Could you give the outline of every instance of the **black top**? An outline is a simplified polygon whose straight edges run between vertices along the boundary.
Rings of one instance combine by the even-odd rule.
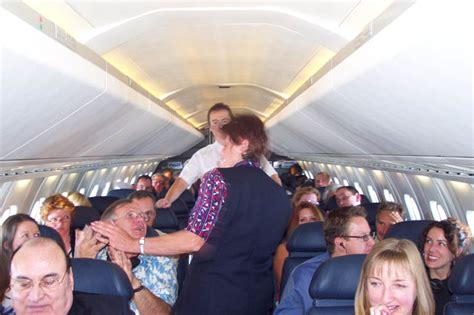
[[[450,278],[448,278],[444,280],[434,279],[430,279],[430,282],[435,302],[435,314],[438,315],[443,315],[444,307],[448,302],[450,302],[452,294],[448,288],[448,279]]]
[[[286,194],[283,189],[279,186],[259,168],[251,167],[234,167],[219,170],[223,176],[227,187],[227,196],[216,223],[207,241],[198,252],[194,254],[182,291],[175,306],[175,314],[236,315],[260,315],[271,314],[274,284],[272,270],[272,257],[284,233],[291,212]]]

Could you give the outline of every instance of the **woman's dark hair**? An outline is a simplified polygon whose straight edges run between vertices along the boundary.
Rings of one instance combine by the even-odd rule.
[[[425,229],[422,234],[422,244],[426,243],[426,238],[430,230],[434,228],[438,228],[442,230],[447,241],[449,251],[457,258],[466,255],[471,245],[472,239],[472,235],[469,227],[462,223],[458,220],[454,218],[447,218],[446,220],[431,222]],[[460,248],[462,250],[460,254],[457,253]]]
[[[16,231],[20,223],[28,221],[35,223],[37,226],[37,222],[33,218],[28,215],[19,213],[21,214],[16,214],[11,216],[6,219],[2,226],[2,251],[7,255],[5,256],[10,257],[13,251],[13,242]]]
[[[0,301],[3,301],[5,293],[9,286],[9,280],[10,280],[8,268],[8,258],[5,253],[1,252],[0,253]]]
[[[239,146],[244,139],[249,142],[248,150],[244,153],[243,158],[256,161],[260,161],[260,158],[267,153],[267,145],[268,139],[265,131],[263,122],[255,115],[241,115],[237,116],[227,124],[222,127],[222,131],[229,136],[231,141]]]

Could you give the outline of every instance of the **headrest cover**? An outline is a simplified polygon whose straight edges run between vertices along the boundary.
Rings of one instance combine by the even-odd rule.
[[[291,252],[326,252],[326,243],[324,238],[323,227],[323,222],[312,222],[304,224],[298,226],[290,237],[287,244],[287,248],[291,257]]]
[[[168,209],[158,209],[156,210],[157,214],[153,223],[153,228],[158,229],[176,229],[176,231],[179,227],[179,224],[177,218],[175,214],[172,210]]]
[[[419,220],[417,221],[406,221],[397,223],[391,226],[391,227],[385,235],[385,239],[390,238],[402,239],[406,239],[410,240],[418,246],[420,249],[422,244],[421,245],[422,239],[421,241],[422,234],[425,228],[433,221],[431,220]]]
[[[108,196],[116,197],[120,199],[127,199],[128,196],[136,190],[132,189],[125,188],[123,189],[117,189],[109,191],[107,195]]]
[[[453,269],[450,277],[448,281],[448,285],[450,289],[454,295],[474,295],[474,254],[470,254],[456,262]]]
[[[366,254],[362,255],[351,255],[336,257],[324,262],[317,270],[312,279],[310,286],[310,295],[315,299],[354,299],[359,280],[361,270]]]
[[[100,215],[97,210],[94,209],[94,208],[82,206],[76,206],[75,208],[75,212],[73,217],[72,220],[71,228],[73,229],[80,228],[78,229],[83,229],[85,225],[92,223],[90,222],[99,221],[100,219]]]

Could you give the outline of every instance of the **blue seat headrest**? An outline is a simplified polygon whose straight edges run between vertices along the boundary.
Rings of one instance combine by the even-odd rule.
[[[470,254],[456,262],[453,269],[450,277],[448,281],[448,285],[450,289],[454,295],[471,295],[474,299],[474,254]]]
[[[94,221],[99,221],[100,219],[100,215],[97,210],[93,208],[81,206],[76,206],[74,215],[72,219],[71,228],[73,230],[77,228],[79,229],[83,229],[86,224],[89,224]]]
[[[177,231],[179,229],[179,225],[178,220],[175,213],[170,209],[158,209],[156,210],[157,214],[153,223],[153,228],[158,229],[166,233]]]
[[[290,254],[290,258],[294,253],[312,253],[325,252],[327,246],[324,238],[323,227],[323,222],[312,222],[310,223],[303,224],[297,227],[290,237],[287,243],[287,248]]]
[[[89,200],[94,208],[101,214],[114,202],[120,199],[116,198],[118,197],[108,196],[98,196],[94,197],[90,197]]]
[[[402,239],[406,239],[410,240],[417,245],[419,249],[421,249],[423,240],[421,240],[422,235],[424,230],[429,224],[433,222],[433,220],[419,220],[415,221],[406,221],[397,223],[391,226],[385,236],[385,239],[390,238]]]
[[[315,299],[322,299],[335,300],[339,299],[344,300],[353,300],[358,285],[361,269],[366,255],[359,254],[361,255],[349,255],[332,258],[321,265],[315,273],[310,284],[310,295]]]
[[[128,196],[136,190],[133,189],[116,189],[108,192],[107,196],[117,197],[119,199],[127,199]]]
[[[65,250],[65,246],[63,241],[60,235],[57,231],[52,228],[45,225],[39,225],[40,236],[44,237],[52,239],[57,243]]]
[[[367,215],[367,220],[372,231],[375,231],[376,215],[378,207],[379,209],[380,203],[365,203],[367,204],[362,204],[361,206],[366,209]]]
[[[103,260],[84,258],[71,259],[71,263],[74,279],[74,291],[86,293],[112,295],[125,297],[128,300],[133,296],[133,290],[130,281],[124,271],[116,264]]]

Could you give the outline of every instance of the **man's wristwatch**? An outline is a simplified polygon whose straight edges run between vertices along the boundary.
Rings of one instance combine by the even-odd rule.
[[[140,238],[139,242],[139,246],[140,254],[142,254],[143,256],[144,252],[144,247],[145,241],[145,237],[141,237],[143,238]]]

